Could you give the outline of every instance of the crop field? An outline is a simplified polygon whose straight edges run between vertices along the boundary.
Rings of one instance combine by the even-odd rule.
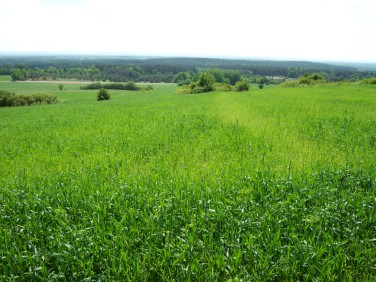
[[[7,78],[0,78],[0,89],[22,94],[45,93],[58,96],[60,102],[52,105],[0,108],[0,280],[5,281],[300,281],[370,281],[376,279],[376,165],[376,87],[371,85],[329,85],[288,89],[268,86],[261,90],[254,85],[248,92],[217,92],[193,95],[176,95],[177,86],[173,84],[155,84],[153,90],[145,91],[108,90],[112,98],[107,101],[96,101],[96,91],[81,90],[78,84],[63,84],[66,90],[60,91],[57,83],[38,83],[8,82]]]

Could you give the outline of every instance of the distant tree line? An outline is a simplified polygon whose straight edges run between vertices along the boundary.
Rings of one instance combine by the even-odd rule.
[[[355,68],[347,66],[337,66],[328,64],[305,62],[237,60],[221,59],[189,58],[156,58],[138,59],[126,57],[0,57],[0,74],[11,75],[13,80],[24,80],[28,79],[35,80],[51,80],[73,79],[91,81],[101,81],[124,82],[128,81],[141,82],[169,82],[188,83],[201,72],[208,71],[224,83],[233,85],[239,75],[245,77],[252,83],[264,84],[281,83],[284,79],[295,78],[308,74],[319,73],[328,81],[355,81],[375,77],[376,71],[360,71]]]

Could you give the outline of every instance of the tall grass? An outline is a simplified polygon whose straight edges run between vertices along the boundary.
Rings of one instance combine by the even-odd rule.
[[[21,83],[0,85],[5,90],[21,94],[30,91],[42,93],[44,88],[67,103],[24,108],[0,108],[0,278],[4,280],[150,280],[190,280],[209,281],[234,279],[251,280],[373,280],[376,276],[376,262],[375,165],[375,88],[371,86],[325,86],[316,88],[252,90],[246,93],[216,93],[200,95],[175,95],[176,86],[157,84],[151,92],[111,91],[111,99],[105,103],[96,102],[95,91],[80,91],[78,85],[67,85],[68,90],[61,92],[54,86]]]

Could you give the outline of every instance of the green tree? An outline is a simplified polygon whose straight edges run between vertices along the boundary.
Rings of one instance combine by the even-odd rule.
[[[64,88],[63,84],[59,84],[58,87],[58,88],[61,92]]]
[[[186,72],[180,72],[176,74],[173,80],[174,83],[182,83],[188,80],[188,76]]]
[[[197,83],[198,87],[202,88],[202,92],[209,92],[214,90],[214,85],[216,81],[214,76],[210,73],[205,72],[199,74]]]
[[[209,69],[205,72],[212,74],[214,77],[216,81],[216,82],[220,83],[224,83],[225,81],[224,74],[222,70],[220,69]]]
[[[19,69],[17,68],[12,71],[11,76],[13,81],[22,81],[26,80],[27,76],[27,73],[25,69]]]
[[[239,71],[229,70],[225,70],[223,74],[225,81],[223,82],[228,83],[232,84],[230,85],[234,85],[241,79],[241,75]]]

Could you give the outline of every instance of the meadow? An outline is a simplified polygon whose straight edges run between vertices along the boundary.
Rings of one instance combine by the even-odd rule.
[[[376,129],[376,87],[371,85],[329,85],[288,89],[265,86],[262,90],[254,86],[247,92],[217,92],[195,95],[176,95],[177,86],[173,84],[155,84],[152,91],[110,90],[111,100],[96,101],[96,91],[80,89],[79,84],[64,84],[66,90],[60,91],[57,83],[14,83],[1,78],[0,88],[17,94],[46,93],[59,96],[60,104],[23,107],[0,108],[0,280],[7,281],[162,281],[370,281],[376,279],[376,193],[375,189]]]

